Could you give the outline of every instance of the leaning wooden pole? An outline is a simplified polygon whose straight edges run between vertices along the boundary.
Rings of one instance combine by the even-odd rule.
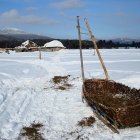
[[[94,37],[88,23],[87,19],[86,18],[84,19],[85,21],[90,35],[95,48],[101,63],[105,73],[107,81],[108,79],[109,81],[109,76],[106,68],[101,56],[99,51]]]
[[[82,48],[82,44],[80,31],[80,27],[79,16],[77,16],[77,25],[78,31],[79,43],[80,53],[81,67],[82,77],[83,83],[85,81],[84,70],[83,61]]]

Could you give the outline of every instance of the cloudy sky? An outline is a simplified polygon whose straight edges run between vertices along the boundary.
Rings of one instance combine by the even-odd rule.
[[[26,32],[43,34],[50,37],[68,39],[78,39],[78,34],[76,26],[77,26],[77,22],[76,17],[80,15],[80,23],[82,28],[81,32],[88,33],[85,29],[87,29],[86,24],[85,26],[84,18],[87,18],[89,24],[95,37],[102,39],[114,38],[119,37],[129,37],[133,38],[140,37],[140,0],[0,0],[0,29],[9,28],[17,28],[22,30]],[[87,35],[82,35],[82,38],[86,39],[91,38]]]

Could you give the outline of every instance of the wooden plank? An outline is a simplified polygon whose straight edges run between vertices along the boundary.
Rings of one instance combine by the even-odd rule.
[[[98,114],[98,113],[93,110],[94,115],[99,119],[108,127],[115,133],[118,133],[119,135],[119,131],[114,127],[107,121],[102,117],[99,115]]]
[[[101,111],[100,110],[98,111],[98,108],[96,108],[96,106],[94,106],[94,109],[91,107],[91,105],[89,105],[93,111],[94,114],[95,114],[95,116],[103,122],[105,125],[110,128],[114,133],[118,133],[119,134],[119,131],[117,129],[116,123],[114,123],[114,120],[111,119],[111,121],[113,121],[114,124],[114,126],[107,120],[106,114],[105,114]],[[101,114],[103,114],[103,116],[100,115],[100,116],[98,112],[100,111]],[[85,98],[85,100],[87,102],[87,104],[89,104],[87,99]]]
[[[98,114],[100,113],[100,114],[102,114],[104,118],[106,118],[106,120],[108,120],[111,124],[115,126],[115,128],[117,128],[117,130],[119,125],[118,124],[117,121],[112,118],[108,115],[100,107],[99,103],[98,103],[98,106],[96,104],[97,104],[97,102],[95,103],[95,101],[91,100],[90,101],[85,97],[85,94],[83,92],[84,96],[83,96],[86,101],[89,104],[89,106],[91,106],[91,107],[93,110],[96,110],[98,112]],[[112,121],[110,122],[110,121]],[[111,122],[113,122],[111,123]],[[95,108],[95,109],[94,109]],[[113,124],[112,123],[113,123]]]

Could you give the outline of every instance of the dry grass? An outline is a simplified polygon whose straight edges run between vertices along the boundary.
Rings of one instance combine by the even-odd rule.
[[[95,118],[91,116],[90,117],[86,117],[82,119],[82,120],[78,122],[78,125],[83,127],[86,126],[90,126],[95,122]]]
[[[70,89],[71,86],[72,88],[72,84],[69,84],[69,79],[70,75],[66,75],[68,76],[54,76],[52,79],[53,84],[54,82],[55,89],[64,90]]]
[[[59,83],[63,82],[63,83],[68,81],[68,78],[71,76],[69,75],[65,76],[54,76],[54,78],[52,78],[52,79],[55,84],[59,84]]]
[[[26,127],[26,126],[22,128],[22,131],[19,135],[18,139],[16,140],[21,140],[23,138],[27,140],[45,140],[42,135],[44,135],[40,132],[39,131],[44,125],[41,123],[34,123],[36,122],[32,123],[29,127]]]

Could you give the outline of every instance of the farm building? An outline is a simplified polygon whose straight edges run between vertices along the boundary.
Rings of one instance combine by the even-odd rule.
[[[50,52],[57,51],[62,50],[60,49],[65,49],[65,48],[61,42],[57,40],[52,40],[54,41],[49,42],[43,45],[45,46],[41,47],[41,50],[44,51]]]
[[[15,47],[15,51],[18,52],[23,52],[34,51],[38,51],[38,45],[35,43],[29,40],[26,41],[21,44],[21,46]]]

